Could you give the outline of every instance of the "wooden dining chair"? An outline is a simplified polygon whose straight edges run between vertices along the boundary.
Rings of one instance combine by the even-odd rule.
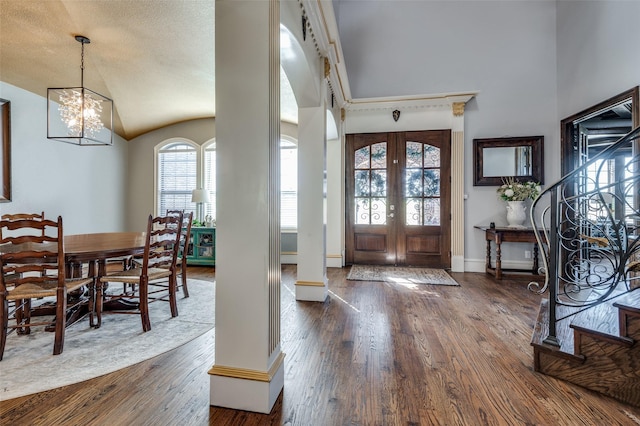
[[[103,302],[114,301],[124,301],[124,305],[132,305],[138,309],[113,309],[109,313],[140,314],[143,331],[149,331],[151,327],[149,312],[149,304],[158,301],[168,301],[172,317],[178,316],[178,311],[176,298],[177,286],[176,266],[179,247],[182,221],[182,212],[181,214],[153,217],[149,215],[144,252],[140,264],[136,264],[131,269],[109,273],[101,277],[97,285],[96,300],[96,306],[97,326],[101,326]],[[120,283],[132,285],[130,289],[125,286],[122,292],[106,292],[108,283]]]
[[[44,212],[43,212],[39,214],[37,213],[22,213],[8,214],[4,214],[0,216],[0,220],[14,221],[16,220],[27,219],[40,220],[44,220]]]
[[[44,220],[44,210],[41,214],[35,213],[7,213],[0,216],[0,220],[5,220],[12,221],[24,219]],[[29,329],[25,329],[21,327],[16,330],[18,334],[28,334]],[[10,284],[12,279],[18,276],[5,276],[5,282]],[[10,307],[15,305],[17,303],[18,305],[22,303],[21,299],[16,301],[9,301]],[[20,316],[16,317],[16,322],[21,322],[22,318]],[[21,310],[16,313],[20,315]]]
[[[0,325],[2,329],[0,336],[0,361],[3,357],[7,335],[18,329],[26,330],[23,334],[29,334],[32,327],[50,325],[51,321],[31,322],[31,299],[53,298],[55,302],[55,333],[53,355],[63,352],[67,313],[78,305],[68,306],[67,296],[69,292],[79,290],[84,286],[88,286],[91,295],[94,289],[94,280],[90,278],[67,279],[65,273],[65,261],[62,218],[58,217],[57,221],[36,218],[0,219],[0,266],[2,270],[0,276]],[[16,325],[9,325],[9,319],[16,319]],[[9,309],[9,301],[15,301],[14,305]],[[82,300],[77,304],[86,302]]]
[[[182,213],[182,224],[180,240],[180,245],[177,262],[177,275],[180,277],[181,283],[177,288],[182,288],[185,298],[189,298],[189,294],[187,282],[187,257],[191,236],[191,231],[193,215],[193,212],[185,213],[179,210],[168,210],[166,214],[177,214]]]

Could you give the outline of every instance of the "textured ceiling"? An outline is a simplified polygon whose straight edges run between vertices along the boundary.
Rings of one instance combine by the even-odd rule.
[[[114,100],[115,110],[115,131],[127,140],[149,131],[186,120],[215,116],[214,39],[214,1],[139,0],[0,0],[0,80],[45,97],[48,87],[71,87],[80,85],[80,60],[81,44],[73,38],[78,34],[91,38],[91,43],[85,46],[85,86]],[[283,96],[283,110],[297,112],[294,97],[290,93]]]

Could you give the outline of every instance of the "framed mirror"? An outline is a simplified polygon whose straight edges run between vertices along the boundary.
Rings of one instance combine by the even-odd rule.
[[[11,200],[11,153],[10,146],[11,142],[10,127],[10,102],[0,98],[0,181],[1,185],[0,202],[7,202]]]
[[[474,186],[501,186],[505,178],[512,178],[518,181],[532,181],[544,184],[544,155],[543,150],[544,136],[527,136],[525,137],[517,137],[474,139]]]

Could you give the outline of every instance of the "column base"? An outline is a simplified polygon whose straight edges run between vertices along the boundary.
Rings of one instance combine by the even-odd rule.
[[[296,293],[296,301],[311,301],[324,302],[328,296],[328,283],[325,277],[325,282],[296,281],[295,285]]]
[[[220,407],[269,414],[273,407],[284,386],[284,362],[281,361],[273,374],[240,369],[215,366],[209,371],[210,377],[210,405]],[[245,378],[254,376],[257,378]]]
[[[343,259],[341,255],[327,255],[326,258],[326,267],[342,268],[344,265]]]
[[[453,257],[452,255],[451,271],[454,272],[464,272],[465,270],[465,261],[464,256],[458,256],[454,255]]]

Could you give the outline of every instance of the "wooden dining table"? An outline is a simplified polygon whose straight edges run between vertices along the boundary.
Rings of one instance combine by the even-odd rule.
[[[84,264],[88,264],[88,276],[99,278],[106,274],[106,262],[111,259],[127,256],[133,256],[143,254],[146,241],[146,232],[108,232],[106,233],[95,233],[68,235],[64,236],[64,244],[66,271],[67,277],[78,277],[82,276]],[[88,311],[88,304],[80,304],[78,309],[68,314],[67,321],[67,326],[77,321],[86,315]],[[55,314],[55,308],[44,304],[32,311],[33,316]],[[71,294],[67,297],[83,297],[82,293],[77,295]],[[121,309],[124,307],[120,305],[113,309]],[[108,311],[109,305],[102,308]]]
[[[82,272],[82,267],[86,262],[89,266],[89,276],[102,276],[105,272],[105,265],[107,260],[120,257],[142,254],[144,250],[146,233],[144,232],[110,232],[106,233],[97,233],[68,235],[64,237],[64,241],[65,259],[67,267],[67,275],[70,277],[78,277]],[[99,268],[96,270],[93,265],[95,265]]]
[[[146,241],[146,232],[110,232],[108,233],[96,233],[68,235],[64,237],[64,244],[66,268],[66,274],[70,277],[78,277],[82,276],[84,264],[88,264],[88,276],[98,279],[106,274],[106,264],[108,260],[143,254]],[[107,311],[111,309],[119,310],[124,309],[136,309],[137,305],[115,299],[108,304],[103,305],[102,310]],[[67,318],[67,324],[71,324],[84,316],[87,312],[83,309]],[[99,327],[99,324],[94,324],[90,320],[90,326]]]

